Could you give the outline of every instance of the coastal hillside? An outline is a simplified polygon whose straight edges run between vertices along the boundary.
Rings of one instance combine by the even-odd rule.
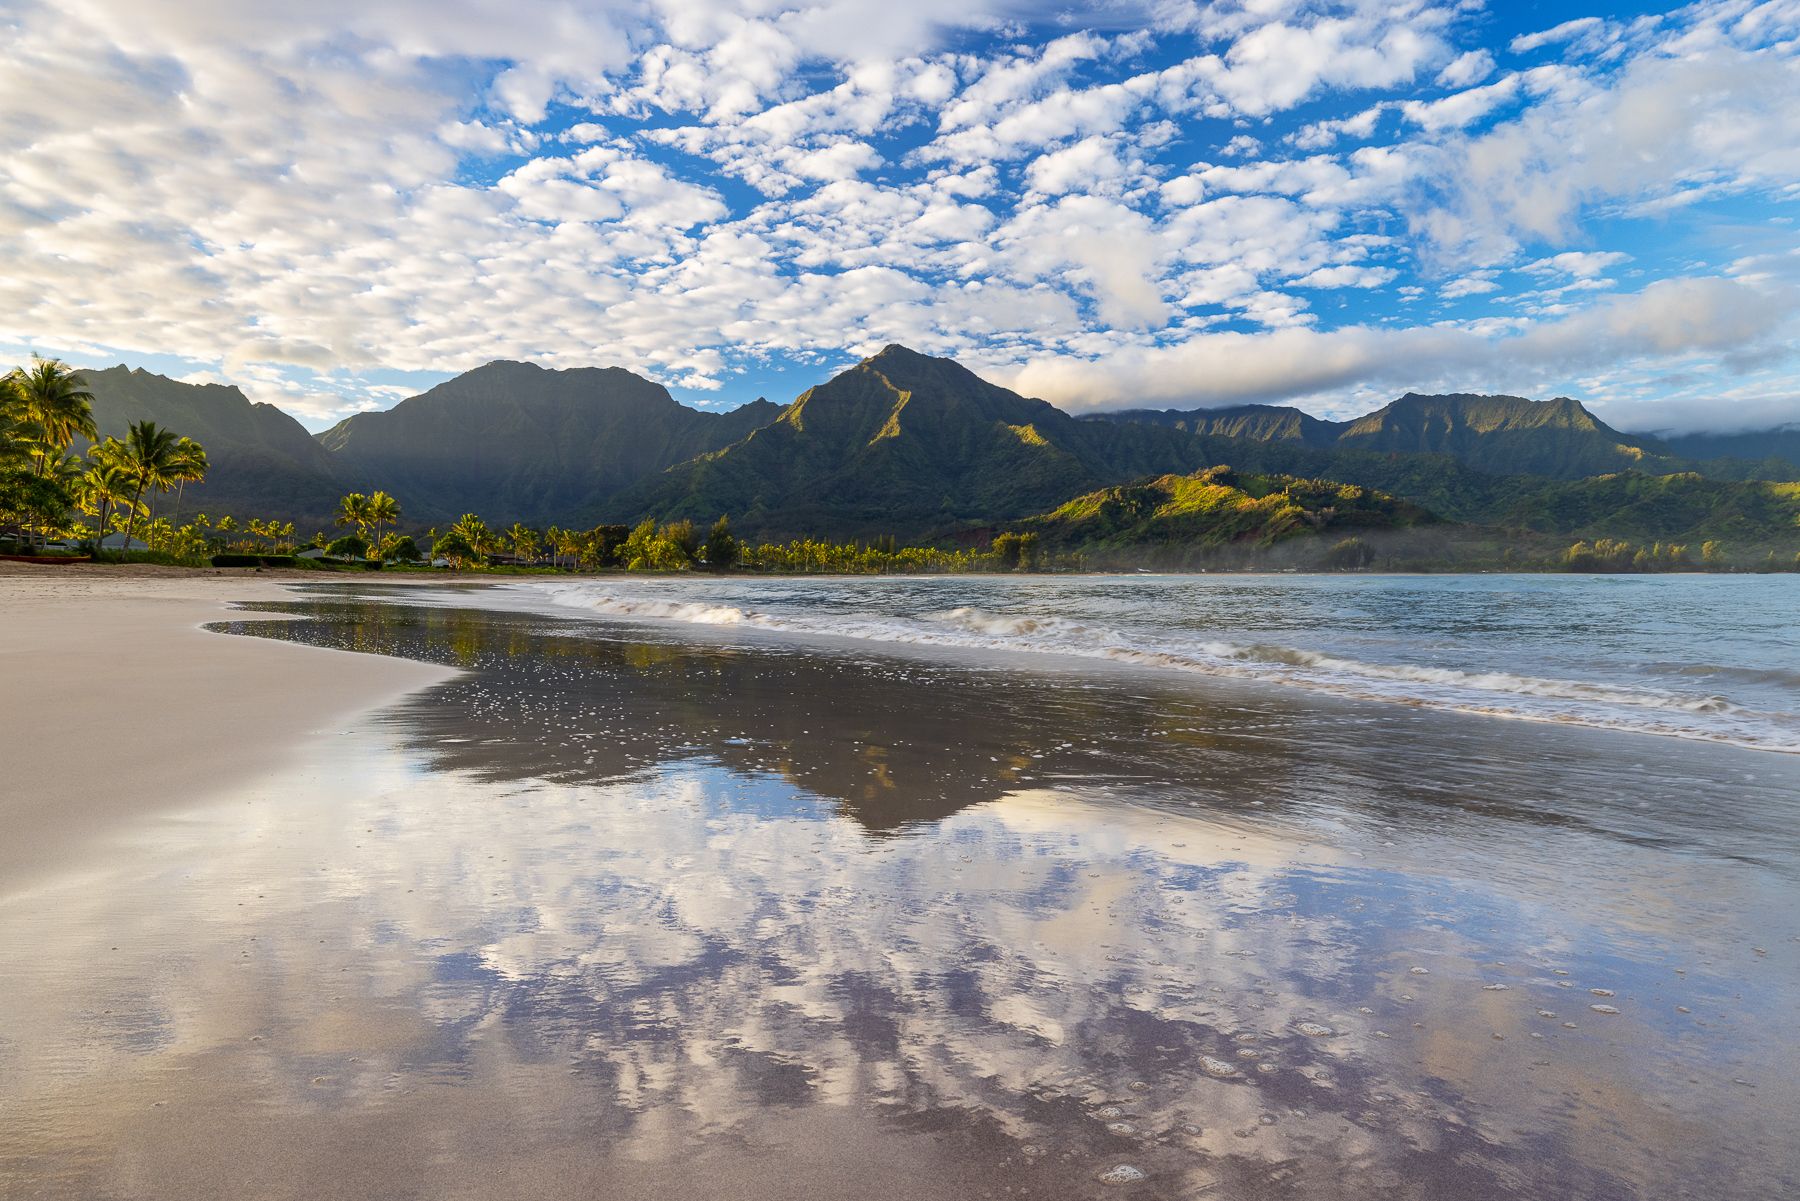
[[[778,407],[762,400],[722,414],[697,410],[677,403],[664,387],[619,367],[550,370],[529,363],[497,361],[465,373],[386,411],[355,414],[317,437],[342,480],[364,490],[380,488],[404,497],[411,515],[439,521],[473,510],[502,521],[553,522],[591,513],[621,489],[663,468],[730,444],[777,416]]]
[[[1737,546],[1776,549],[1791,554],[1791,547],[1800,544],[1800,482],[1716,480],[1691,472],[1652,477],[1636,473],[1623,473],[1523,489],[1504,509],[1491,515],[1490,523],[1510,529],[1605,537],[1686,541],[1723,540]]]
[[[328,521],[341,491],[330,457],[298,421],[274,405],[250,402],[237,387],[217,384],[191,384],[123,365],[80,373],[92,395],[93,416],[101,436],[123,438],[130,423],[147,420],[198,441],[207,450],[209,469],[203,482],[185,486],[181,503],[190,511],[205,509],[217,516],[225,513],[275,515],[311,523]]]
[[[1375,531],[1393,531],[1436,523],[1439,518],[1418,505],[1359,486],[1280,475],[1243,474],[1224,465],[1187,475],[1171,475],[1103,489],[1076,498],[1020,527],[1021,532],[1034,533],[1053,551],[1078,551],[1097,562],[1116,558],[1173,566],[1199,561],[1225,548],[1247,553],[1268,549],[1293,538],[1346,538]]]

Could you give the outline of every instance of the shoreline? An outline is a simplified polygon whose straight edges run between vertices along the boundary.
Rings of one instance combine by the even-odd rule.
[[[1786,567],[1770,570],[1753,567],[1688,568],[1656,571],[1575,571],[1521,566],[1414,569],[1317,570],[1293,568],[1210,568],[1182,569],[1118,567],[1027,572],[974,570],[966,571],[827,572],[742,570],[712,571],[700,567],[671,571],[634,571],[616,567],[585,570],[556,568],[440,569],[409,569],[369,572],[309,569],[184,566],[142,563],[98,564],[87,561],[50,565],[0,559],[0,579],[109,578],[195,578],[210,577],[316,583],[320,584],[361,582],[417,586],[440,582],[501,582],[513,579],[563,578],[584,579],[818,579],[941,578],[1015,579],[1275,577],[1349,579],[1502,576],[1641,579],[1665,577],[1756,577],[1800,574],[1800,569]]]
[[[42,878],[79,866],[110,834],[146,817],[191,807],[296,760],[332,726],[455,676],[454,670],[416,662],[216,634],[202,626],[237,613],[228,604],[290,599],[293,580],[160,569],[121,575],[112,567],[72,574],[67,567],[0,573],[0,650],[8,685],[0,697],[0,728],[7,738],[7,782],[0,814],[9,836],[0,845],[0,894],[16,894]]]

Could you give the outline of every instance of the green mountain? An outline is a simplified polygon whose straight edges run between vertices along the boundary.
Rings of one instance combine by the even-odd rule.
[[[1422,507],[1376,491],[1331,481],[1298,479],[1293,476],[1241,474],[1224,465],[1188,475],[1171,475],[1103,489],[1076,498],[1046,514],[1021,524],[1020,531],[1035,532],[1052,550],[1080,550],[1092,560],[1118,556],[1177,566],[1203,559],[1223,548],[1261,550],[1289,540],[1327,535],[1339,539],[1377,531],[1401,530],[1437,522],[1438,518]]]
[[[1756,474],[1734,475],[1730,478],[1764,478],[1793,479],[1800,468],[1800,425],[1787,425],[1775,428],[1726,434],[1716,433],[1696,433],[1663,437],[1663,441],[1674,454],[1693,461],[1732,460],[1742,464]]]
[[[206,480],[183,488],[182,507],[188,513],[204,510],[216,515],[275,515],[311,524],[327,521],[341,492],[329,456],[299,422],[272,404],[252,403],[234,386],[186,383],[123,365],[81,372],[93,396],[93,413],[102,436],[123,437],[130,423],[147,419],[200,442],[210,459]]]
[[[665,388],[619,367],[548,370],[529,363],[497,361],[461,375],[386,411],[355,414],[317,437],[343,481],[362,490],[383,488],[400,498],[410,517],[439,522],[472,511],[501,524],[570,522],[595,513],[622,488],[667,467],[737,441],[778,414],[778,407],[762,400],[722,414],[691,409],[676,402]]]
[[[675,467],[618,496],[607,508],[622,521],[646,514],[706,521],[727,513],[743,532],[778,538],[808,534],[851,537],[893,532],[911,536],[1021,518],[1044,511],[1072,495],[1137,475],[1194,469],[1186,436],[1174,430],[1083,422],[1053,406],[988,383],[952,360],[928,357],[899,346],[892,346],[802,394],[769,423],[730,446]]]
[[[907,539],[970,536],[1058,511],[1067,502],[1124,486],[1169,490],[1169,481],[1226,462],[1243,478],[1285,477],[1347,484],[1461,523],[1549,535],[1686,538],[1699,529],[1772,543],[1787,536],[1775,490],[1741,481],[1747,460],[1721,460],[1702,478],[1658,440],[1618,432],[1567,397],[1543,402],[1503,396],[1409,394],[1353,422],[1321,421],[1292,408],[1258,405],[1188,412],[1143,410],[1081,418],[988,383],[954,362],[892,346],[798,397],[771,422],[736,443],[672,467],[615,496],[604,509],[615,520],[731,517],[743,534],[780,539],[804,534],[848,539],[892,532]],[[1156,503],[1150,524],[1093,536],[1122,544],[1187,539],[1193,528]],[[1062,538],[1054,522],[1041,531]]]
[[[1263,442],[1293,443],[1311,447],[1329,447],[1336,442],[1339,432],[1348,424],[1323,420],[1291,407],[1253,404],[1201,410],[1129,410],[1100,414],[1088,419],[1131,425],[1150,425],[1175,430],[1197,437],[1227,438]]]
[[[203,442],[213,465],[206,483],[188,489],[182,509],[287,518],[322,528],[344,491],[384,489],[399,496],[410,523],[436,524],[473,510],[497,525],[729,517],[751,538],[899,536],[908,540],[975,537],[1035,520],[1046,541],[1114,546],[1283,542],[1286,532],[1368,521],[1420,537],[1417,509],[1506,538],[1619,537],[1782,547],[1795,540],[1794,487],[1760,481],[1800,477],[1781,457],[1786,444],[1769,435],[1693,436],[1665,441],[1619,433],[1574,401],[1409,394],[1356,421],[1325,422],[1288,407],[1257,405],[1198,411],[1141,411],[1082,418],[986,382],[956,363],[892,346],[780,407],[761,401],[725,414],[687,409],[660,386],[619,368],[555,371],[517,362],[491,362],[384,412],[356,415],[314,439],[278,408],[250,403],[236,388],[189,384],[122,367],[86,372],[103,432],[119,435],[130,420],[150,419]],[[1305,502],[1270,526],[1261,504],[1284,510],[1304,480],[1359,489],[1376,507]],[[1231,482],[1194,483],[1213,464],[1231,464]],[[1211,504],[1228,485],[1256,503]],[[1689,453],[1715,450],[1735,456],[1694,461]]]
[[[1381,454],[1446,455],[1476,470],[1494,474],[1525,474],[1557,479],[1571,479],[1629,469],[1675,470],[1684,467],[1658,439],[1615,431],[1569,397],[1540,402],[1517,397],[1463,394],[1427,395],[1408,393],[1378,410],[1348,422],[1322,421],[1293,408],[1256,405],[1197,411],[1130,411],[1099,415],[1095,420],[1177,429],[1196,437],[1279,443],[1315,448]]]

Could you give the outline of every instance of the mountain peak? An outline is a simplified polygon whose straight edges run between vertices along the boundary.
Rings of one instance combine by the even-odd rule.
[[[884,360],[923,359],[931,358],[899,343],[889,343],[880,351],[864,360],[871,363]]]

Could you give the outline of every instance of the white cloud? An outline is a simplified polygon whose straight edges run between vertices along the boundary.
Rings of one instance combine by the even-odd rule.
[[[1614,267],[1630,261],[1631,256],[1620,252],[1592,252],[1570,251],[1533,261],[1520,268],[1524,272],[1541,275],[1566,275],[1585,279],[1600,275]]]
[[[1437,82],[1445,87],[1456,88],[1465,88],[1478,83],[1490,76],[1496,68],[1494,57],[1486,48],[1478,48],[1461,53],[1438,74]]]
[[[1612,298],[1570,318],[1484,332],[1477,327],[1442,325],[1399,329],[1358,326],[1325,331],[1295,328],[1256,334],[1212,331],[1170,346],[1130,346],[1084,361],[1069,357],[1041,358],[995,374],[1020,391],[1075,410],[1147,405],[1202,407],[1313,396],[1359,386],[1537,393],[1567,381],[1570,373],[1643,360],[1659,363],[1685,356],[1727,354],[1782,342],[1793,331],[1799,306],[1792,293],[1775,293],[1723,277],[1658,281],[1637,294]]]
[[[1412,219],[1421,234],[1449,254],[1492,260],[1526,240],[1555,241],[1567,238],[1584,208],[1611,200],[1647,201],[1702,183],[1736,191],[1787,186],[1800,175],[1800,64],[1794,58],[1721,46],[1680,60],[1653,56],[1631,63],[1611,86],[1551,98],[1511,123],[1444,147],[1434,172],[1449,186],[1448,201],[1423,207]]]
[[[1516,54],[1528,53],[1546,46],[1570,41],[1597,32],[1605,27],[1605,23],[1601,18],[1590,16],[1569,20],[1542,31],[1516,37],[1510,43],[1510,50]]]
[[[1377,288],[1390,282],[1398,275],[1392,268],[1347,264],[1342,264],[1317,269],[1293,281],[1296,286],[1324,289],[1347,288]]]
[[[1707,262],[1754,251],[1706,223],[1728,201],[1781,239],[1778,207],[1800,194],[1800,24],[1791,8],[1707,1],[1651,22],[1583,22],[1521,40],[1523,54],[1555,46],[1551,60],[1502,76],[1466,4],[1292,1],[1158,7],[1135,28],[1046,30],[1028,3],[846,0],[571,0],[520,8],[490,0],[276,3],[272,0],[20,0],[0,50],[0,343],[179,357],[317,416],[340,383],[348,405],[381,398],[368,371],[455,371],[503,354],[562,366],[609,360],[694,388],[715,389],[763,361],[838,361],[846,346],[895,340],[997,363],[1160,354],[1196,339],[1306,334],[1334,353],[1436,311],[1435,301],[1493,295],[1479,339],[1618,314],[1602,294],[1627,260],[1635,281],[1725,271],[1774,295],[1790,284],[1781,269]],[[1777,352],[1768,339],[1707,352],[1734,373]],[[1597,341],[1648,361],[1685,352],[1638,349],[1604,329]],[[1671,395],[1685,384],[1645,382],[1629,396]]]
[[[1520,77],[1508,76],[1491,84],[1467,90],[1432,101],[1403,101],[1398,108],[1409,120],[1431,132],[1465,127],[1482,119],[1517,96],[1520,91]]]

